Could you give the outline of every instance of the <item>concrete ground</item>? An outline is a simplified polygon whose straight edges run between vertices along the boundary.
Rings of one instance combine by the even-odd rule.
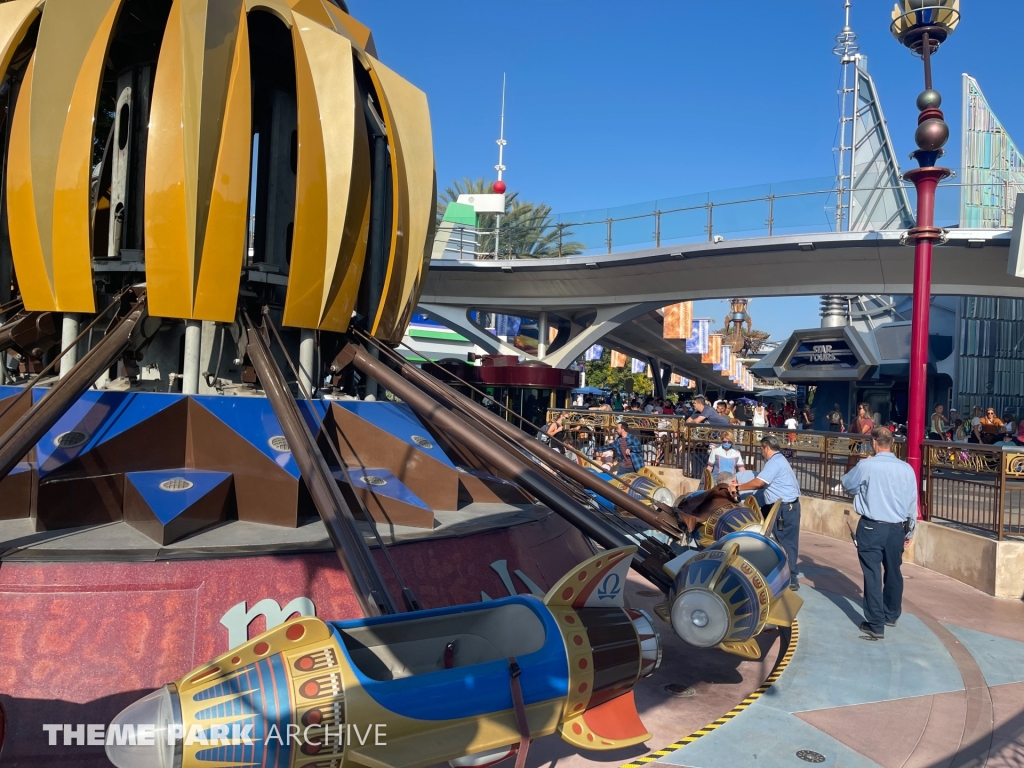
[[[861,574],[853,545],[806,532],[802,535],[800,569],[805,603],[799,617],[799,640],[792,659],[778,681],[757,701],[722,726],[655,762],[690,768],[795,768],[809,764],[847,768],[1023,768],[1024,764],[1024,602],[994,598],[937,573],[912,565],[904,566],[905,587],[904,614],[881,642],[864,640],[861,631]],[[741,662],[717,651],[696,652],[675,640],[668,625],[658,622],[667,648],[662,671],[636,689],[639,709],[654,738],[642,749],[581,755],[553,736],[535,742],[527,764],[533,768],[574,768],[585,765],[622,765],[669,745],[726,713],[764,680],[778,652],[777,636],[765,636],[773,644],[763,662]],[[670,681],[694,686],[697,695],[686,699],[670,698],[661,686]],[[636,581],[633,592],[647,587]]]

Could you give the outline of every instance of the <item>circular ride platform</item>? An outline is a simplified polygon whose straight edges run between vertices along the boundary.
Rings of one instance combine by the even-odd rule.
[[[764,661],[725,664],[726,653],[669,647],[660,673],[637,687],[637,707],[656,738],[631,754],[601,755],[599,761],[580,754],[556,754],[557,746],[537,741],[527,764],[533,768],[576,768],[585,764],[631,768],[658,763],[691,768],[798,768],[809,764],[847,768],[937,768],[949,766],[1024,766],[1024,602],[991,597],[954,580],[915,565],[904,565],[905,590],[902,616],[882,641],[862,639],[861,574],[853,545],[806,532],[801,539],[800,570],[804,604],[790,645],[779,656],[779,634],[761,636],[770,645]],[[666,677],[693,685],[697,695],[686,699],[673,699],[663,688]],[[705,718],[695,728],[693,719],[699,714]]]

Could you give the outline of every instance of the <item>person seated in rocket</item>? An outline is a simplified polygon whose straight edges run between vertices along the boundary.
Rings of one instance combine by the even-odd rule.
[[[707,521],[715,512],[724,507],[734,507],[740,504],[737,478],[732,472],[721,471],[716,478],[716,485],[708,491],[697,492],[684,497],[676,503],[676,513],[681,523],[686,526],[687,530],[691,533],[702,523]]]

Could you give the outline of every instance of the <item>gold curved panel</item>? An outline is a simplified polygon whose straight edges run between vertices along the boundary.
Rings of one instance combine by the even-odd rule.
[[[391,159],[392,213],[390,250],[386,267],[383,290],[376,315],[370,324],[370,333],[379,338],[391,338],[397,328],[402,306],[401,302],[402,286],[409,256],[406,225],[408,216],[406,174],[398,126],[380,76],[380,71],[385,71],[385,79],[392,72],[368,54],[364,60],[370,64],[369,74],[380,99],[379,105],[387,133]]]
[[[251,143],[251,89],[248,33],[243,8],[239,8],[240,15],[214,178],[195,296],[193,316],[199,319],[230,323],[235,317],[237,298],[233,289],[238,282],[247,241]]]
[[[254,10],[263,10],[270,11],[280,19],[287,27],[291,28],[292,24],[292,13],[291,8],[287,0],[245,0],[245,4],[246,12],[248,13]]]
[[[337,31],[350,39],[356,46],[372,56],[377,57],[374,41],[370,29],[359,22],[332,3],[327,3],[326,8],[334,22],[334,26]]]
[[[36,221],[34,196],[32,187],[31,140],[29,125],[30,102],[35,70],[35,54],[26,68],[14,114],[9,142],[7,176],[7,207],[11,245],[15,269],[25,308],[31,311],[56,310],[49,268],[43,256]]]
[[[295,224],[290,273],[283,322],[288,325],[337,331],[346,331],[358,292],[365,255],[369,220],[369,165],[365,124],[357,97],[351,45],[348,39],[296,12],[293,33],[296,62],[299,148]]]
[[[238,145],[244,125],[249,122],[248,48],[242,0],[174,0],[164,35],[153,92],[146,178],[146,238],[148,291],[153,315],[206,320],[230,320],[234,317],[235,296],[229,300],[212,295],[218,290],[234,294],[245,238],[244,222],[239,230],[239,216],[245,218],[243,194],[247,200],[249,135]]]
[[[109,6],[83,60],[67,112],[56,171],[53,205],[53,271],[57,310],[73,312],[94,312],[95,306],[91,262],[92,250],[90,196],[90,185],[95,117],[105,61],[111,38],[121,5],[121,0],[114,0]]]
[[[306,48],[307,42],[298,27],[305,26],[302,16],[297,16],[291,33],[295,55],[298,151],[296,175],[295,212],[287,294],[282,323],[291,326],[315,328],[319,325],[328,241],[327,169],[324,142],[316,88]]]
[[[304,20],[307,24],[310,22],[333,30],[334,24],[332,18],[326,9],[323,0],[286,0],[294,13],[299,17],[295,19],[296,24],[302,24]]]
[[[373,60],[373,70],[389,116],[388,132],[398,163],[400,184],[395,187],[400,194],[401,216],[394,217],[402,228],[393,234],[392,250],[393,256],[378,323],[374,328],[374,336],[393,342],[399,341],[404,329],[405,318],[411,316],[410,304],[414,302],[419,289],[425,259],[429,259],[427,237],[433,226],[434,186],[434,164],[429,110],[425,94],[420,90],[382,64]]]
[[[186,197],[183,93],[181,0],[175,0],[170,11],[157,64],[150,117],[145,185],[145,240],[147,291],[151,314],[155,316],[191,318],[191,252],[188,221],[188,201]]]

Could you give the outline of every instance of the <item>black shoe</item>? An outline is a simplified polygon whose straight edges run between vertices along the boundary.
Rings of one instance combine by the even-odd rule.
[[[862,622],[858,628],[867,635],[871,640],[876,640],[884,638],[884,634],[873,631],[867,623],[868,622]]]
[[[889,627],[896,627],[898,621],[894,620],[892,621],[887,621],[886,620],[885,625]]]
[[[793,580],[790,585],[790,589],[795,592],[799,590],[800,589],[800,585],[798,581],[797,580]]]

